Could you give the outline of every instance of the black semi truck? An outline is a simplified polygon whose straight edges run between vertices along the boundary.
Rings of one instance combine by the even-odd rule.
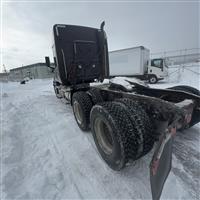
[[[53,86],[57,97],[66,99],[71,104],[76,121],[81,130],[86,131],[91,129],[96,146],[101,156],[108,166],[114,170],[122,170],[127,164],[139,159],[152,150],[154,152],[152,160],[150,164],[150,180],[153,199],[159,199],[166,179],[171,169],[173,140],[177,130],[182,130],[191,127],[200,121],[200,92],[196,89],[189,86],[178,86],[166,89],[153,89],[139,82],[127,80],[129,87],[113,82],[102,83],[104,79],[109,78],[109,68],[108,47],[106,34],[104,30],[104,21],[99,28],[94,28],[71,25],[56,24],[53,28],[53,35],[54,41],[53,48],[54,60],[55,64]],[[93,83],[98,82],[98,84]]]

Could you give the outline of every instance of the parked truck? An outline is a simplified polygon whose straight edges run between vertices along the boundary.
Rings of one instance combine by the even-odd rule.
[[[127,76],[136,77],[142,80],[148,80],[150,84],[151,83],[155,83],[160,80],[163,80],[168,74],[168,68],[164,59],[162,58],[158,58],[150,60],[150,50],[142,46],[138,46],[140,47],[136,47],[118,50],[112,51],[109,52],[110,70],[110,75],[111,77],[118,76]]]
[[[84,131],[91,130],[97,149],[101,156],[108,166],[114,170],[121,170],[129,164],[139,159],[144,156],[152,150],[154,153],[150,165],[150,179],[152,195],[152,199],[159,199],[166,179],[171,168],[173,140],[177,130],[182,130],[191,127],[200,121],[200,93],[197,89],[187,86],[178,86],[166,89],[155,89],[136,81],[127,80],[128,86],[113,81],[101,83],[104,79],[110,77],[109,70],[109,61],[107,39],[104,29],[104,23],[102,23],[100,28],[94,28],[79,26],[58,24],[54,25],[53,30],[54,41],[53,48],[55,65],[53,85],[57,97],[66,99],[72,106],[75,119],[80,129]]]

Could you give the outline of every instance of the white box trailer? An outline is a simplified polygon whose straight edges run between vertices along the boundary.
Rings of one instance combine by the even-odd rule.
[[[140,47],[136,47],[118,50],[112,51],[109,52],[109,56],[110,74],[111,77],[120,76],[128,76],[135,77],[139,78],[143,80],[149,80],[150,83],[155,83],[159,80],[161,80],[165,77],[167,76],[167,71],[166,69],[164,60],[162,58],[150,60],[150,50],[142,46],[138,46]]]
[[[139,75],[143,75],[147,72],[148,66],[148,62],[150,54],[150,53],[149,49],[142,47],[144,46],[141,46],[137,47],[118,50],[109,52],[110,73],[111,76],[119,76],[123,75],[124,76]]]

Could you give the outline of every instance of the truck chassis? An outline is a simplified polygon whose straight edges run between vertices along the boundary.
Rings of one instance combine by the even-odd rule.
[[[132,86],[132,90],[128,89],[122,85],[114,83],[102,84],[95,86],[89,86],[89,84],[78,85],[74,88],[62,86],[56,86],[54,81],[54,86],[57,96],[64,98],[72,105],[75,118],[78,125],[84,132],[91,128],[95,143],[101,156],[112,170],[121,170],[128,164],[142,157],[153,149],[155,150],[150,165],[150,176],[153,199],[159,199],[166,179],[171,169],[172,151],[173,139],[177,130],[182,130],[194,125],[200,121],[200,100],[199,91],[187,86],[182,86],[182,90],[174,88],[166,89],[154,89],[129,81],[130,86]]]

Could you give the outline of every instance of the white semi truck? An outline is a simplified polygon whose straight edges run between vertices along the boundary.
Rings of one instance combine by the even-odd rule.
[[[147,80],[151,83],[155,83],[160,80],[164,79],[168,74],[168,68],[163,58],[158,58],[150,60],[150,50],[142,46],[138,46],[140,47],[136,47],[118,50],[112,51],[109,52],[110,74],[111,77],[120,76],[128,76],[135,77],[139,78],[143,80]]]

